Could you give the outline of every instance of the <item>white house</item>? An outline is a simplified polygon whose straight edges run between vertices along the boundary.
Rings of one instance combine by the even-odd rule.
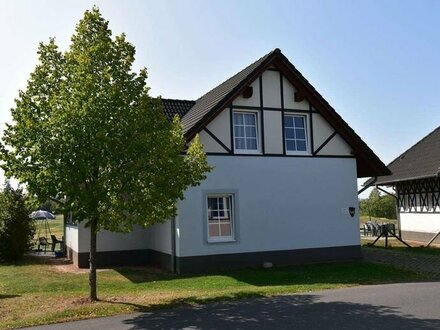
[[[357,178],[390,174],[388,169],[371,150],[277,48],[195,101],[163,99],[165,113],[170,117],[180,114],[188,143],[198,134],[204,146],[209,162],[215,168],[200,186],[187,189],[185,199],[177,202],[178,214],[174,220],[146,229],[137,229],[129,235],[103,232],[98,235],[98,264],[102,266],[113,265],[154,263],[179,272],[258,266],[265,262],[281,265],[309,262],[360,258],[361,254],[359,232]],[[66,243],[69,255],[79,267],[88,267],[89,232],[80,226],[66,225]]]
[[[390,163],[388,167],[393,174],[389,176],[373,178],[369,180],[367,184],[392,187],[396,193],[397,197],[397,201],[398,219],[400,223],[400,228],[403,239],[425,242],[430,241],[436,234],[440,232],[440,126]],[[432,242],[440,244],[440,235]]]

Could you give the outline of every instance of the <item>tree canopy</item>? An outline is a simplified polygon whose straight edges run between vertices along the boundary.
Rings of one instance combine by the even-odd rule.
[[[128,233],[137,224],[145,227],[174,217],[176,210],[176,200],[181,199],[186,188],[200,183],[209,169],[201,143],[196,137],[188,147],[178,116],[170,123],[165,117],[161,100],[150,96],[146,83],[147,73],[145,68],[136,73],[132,69],[135,58],[135,47],[127,41],[124,34],[113,37],[108,23],[96,7],[86,12],[76,27],[69,49],[62,53],[53,38],[47,43],[41,43],[38,50],[39,63],[31,74],[26,89],[20,92],[12,112],[13,123],[8,125],[3,135],[1,147],[2,167],[8,177],[12,176],[27,184],[27,189],[43,202],[52,197],[65,198],[65,210],[74,212],[78,221],[85,220],[93,234],[103,229]]]
[[[66,207],[74,210],[79,219],[91,218],[96,214],[100,217],[99,228],[117,231],[129,231],[133,224],[148,225],[170,218],[175,212],[175,201],[182,197],[186,187],[200,182],[208,168],[201,145],[197,140],[189,147],[186,156],[181,156],[185,149],[185,141],[178,118],[170,124],[165,117],[160,99],[150,98],[146,84],[147,73],[144,68],[137,74],[132,71],[135,49],[126,39],[123,34],[113,39],[107,22],[96,9],[87,12],[77,26],[69,50],[62,54],[53,39],[39,47],[39,63],[30,77],[26,91],[20,91],[16,106],[12,109],[13,125],[7,125],[3,138],[2,151],[3,168],[8,176],[13,176],[26,183],[29,190],[43,201],[56,196],[68,196]]]
[[[396,202],[395,197],[386,194],[382,194],[377,188],[373,188],[368,198],[360,200],[360,212],[362,216],[368,216],[381,218],[396,219]]]

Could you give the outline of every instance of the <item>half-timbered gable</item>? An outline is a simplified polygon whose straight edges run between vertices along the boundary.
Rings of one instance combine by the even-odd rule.
[[[189,141],[198,133],[208,155],[246,155],[300,157],[344,157],[357,159],[358,176],[362,177],[380,173],[387,173],[385,166],[360,138],[285,57],[277,48],[201,97],[194,104],[182,117],[182,122]]]
[[[433,131],[390,163],[388,167],[392,173],[390,176],[371,178],[367,184],[372,184],[392,187],[395,192],[398,214],[399,226],[403,237],[407,239],[428,242],[440,231],[440,127]],[[440,236],[433,242],[440,243]]]

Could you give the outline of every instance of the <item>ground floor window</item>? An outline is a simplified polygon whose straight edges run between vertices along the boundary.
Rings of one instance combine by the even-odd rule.
[[[234,222],[233,207],[233,195],[228,194],[220,195],[209,195],[207,198],[207,210],[208,232],[208,241],[227,241],[234,240],[233,229]]]

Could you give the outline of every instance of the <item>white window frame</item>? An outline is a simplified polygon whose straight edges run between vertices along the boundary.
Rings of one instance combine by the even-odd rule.
[[[230,193],[220,193],[218,194],[207,194],[205,202],[206,202],[206,218],[205,220],[207,225],[206,228],[207,239],[208,243],[231,242],[235,242],[235,205],[234,194]],[[221,236],[211,237],[209,231],[209,201],[208,203],[209,198],[230,198],[230,207],[229,211],[230,215],[231,231],[231,236]]]
[[[296,151],[288,150],[287,147],[287,138],[285,132],[285,118],[283,118],[283,123],[282,132],[284,140],[284,146],[286,155],[309,155],[311,154],[310,149],[310,140],[309,119],[309,115],[304,113],[286,112],[284,112],[284,116],[301,117],[303,117],[305,122],[304,125],[305,132],[306,150],[304,151]]]
[[[261,131],[260,127],[261,123],[260,115],[260,111],[256,110],[243,110],[239,109],[241,110],[233,110],[232,113],[232,125],[233,139],[232,144],[233,142],[234,153],[239,154],[262,154],[261,147],[262,142],[261,135]],[[257,148],[256,150],[242,149],[238,149],[236,148],[235,137],[236,139],[235,133],[234,114],[236,113],[243,113],[248,114],[250,113],[255,114],[256,124],[256,134]]]

